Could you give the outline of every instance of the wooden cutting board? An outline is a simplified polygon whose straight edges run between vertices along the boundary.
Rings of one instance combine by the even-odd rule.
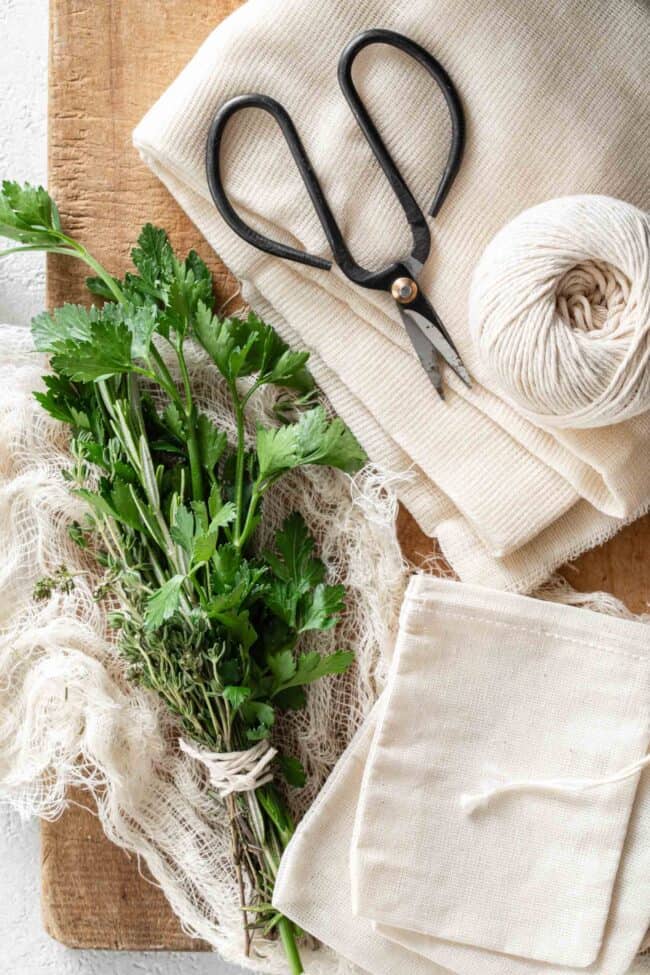
[[[89,246],[104,264],[118,273],[126,269],[129,251],[142,224],[149,220],[167,228],[178,250],[197,249],[215,271],[218,289],[224,298],[234,291],[235,282],[160,183],[149,173],[132,147],[130,133],[136,123],[182,68],[216,24],[240,4],[236,0],[51,0],[49,139],[49,186],[60,206],[64,223]],[[107,841],[83,794],[74,794],[75,804],[56,822],[42,827],[42,913],[48,933],[70,947],[96,948],[196,950],[204,945],[185,936],[158,888],[139,874],[136,861]],[[621,532],[611,543],[584,556],[566,572],[572,584],[583,591],[604,589],[624,599],[632,610],[641,611],[650,597],[650,521],[645,518]],[[48,304],[85,300],[83,268],[62,258],[52,258],[48,264]],[[406,513],[401,512],[399,529],[405,551],[417,560],[431,551],[431,542],[422,535]]]

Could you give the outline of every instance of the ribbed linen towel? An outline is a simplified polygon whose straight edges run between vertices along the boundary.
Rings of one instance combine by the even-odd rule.
[[[579,969],[597,975],[624,975],[641,943],[650,921],[650,775],[637,776],[578,794],[528,788],[497,796],[472,814],[463,806],[463,795],[481,793],[489,782],[592,780],[612,775],[647,755],[650,646],[645,625],[526,597],[420,576],[411,581],[404,605],[387,688],[367,723],[351,745],[300,826],[283,859],[274,897],[275,906],[375,975],[398,971],[396,949],[402,948],[401,964],[410,968],[414,955],[427,960],[431,974],[447,970],[463,975],[554,975]],[[349,882],[350,902],[340,895]]]
[[[648,413],[610,429],[546,432],[530,424],[491,389],[468,333],[467,306],[471,277],[482,251],[497,230],[524,208],[550,198],[577,193],[602,193],[647,208],[650,188],[648,35],[650,8],[644,0],[584,0],[523,3],[518,0],[417,0],[402,4],[379,0],[250,0],[217,28],[135,131],[135,145],[244,285],[250,303],[291,341],[312,348],[314,374],[336,410],[353,429],[373,461],[388,469],[413,472],[401,497],[426,532],[437,536],[448,559],[463,580],[528,591],[559,564],[606,537],[647,508],[650,497],[650,419]],[[459,176],[433,227],[433,251],[421,280],[477,381],[470,391],[446,373],[447,402],[437,399],[387,296],[358,288],[340,275],[289,263],[256,251],[229,231],[209,197],[204,170],[206,134],[216,109],[231,96],[256,90],[277,98],[290,112],[355,258],[373,268],[409,251],[409,231],[336,83],[337,60],[345,44],[362,29],[379,26],[399,31],[427,47],[449,71],[461,94],[468,121],[467,151]],[[355,68],[356,84],[417,198],[428,206],[448,149],[449,118],[441,95],[427,74],[400,52],[376,46],[362,53]],[[228,192],[240,213],[266,234],[326,255],[322,231],[273,119],[251,110],[229,125],[224,164]]]

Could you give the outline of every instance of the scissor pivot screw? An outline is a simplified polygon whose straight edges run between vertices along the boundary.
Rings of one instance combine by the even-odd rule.
[[[409,304],[417,297],[418,291],[417,283],[413,279],[406,277],[400,277],[394,281],[391,287],[391,293],[393,298],[400,304]]]

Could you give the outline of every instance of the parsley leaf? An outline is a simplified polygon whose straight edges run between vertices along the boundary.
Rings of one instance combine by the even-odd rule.
[[[296,758],[292,756],[286,756],[281,754],[278,757],[280,768],[284,777],[288,784],[297,788],[302,788],[306,783],[306,772],[301,762]]]
[[[105,379],[113,375],[131,372],[135,367],[132,357],[132,335],[124,323],[115,323],[101,319],[92,324],[91,334],[88,341],[78,341],[69,340],[59,344],[51,360],[54,369],[74,380],[89,382]]]
[[[175,574],[148,599],[145,615],[145,627],[150,630],[156,629],[175,614],[179,607],[181,591],[185,579],[183,575]]]
[[[303,632],[316,629],[321,630],[327,630],[336,625],[340,614],[344,607],[345,586],[341,585],[329,585],[319,584],[309,593],[302,597],[298,605],[297,616],[298,631]]]
[[[209,562],[215,552],[217,540],[217,532],[201,532],[196,534],[193,540],[192,551],[192,564],[197,565]]]
[[[309,533],[301,515],[295,512],[285,520],[281,529],[275,536],[275,547],[278,554],[265,550],[263,554],[278,579],[293,583],[301,592],[305,592],[314,585],[322,581],[325,574],[325,566],[320,560],[313,557],[314,542]]]
[[[314,387],[314,379],[305,367],[305,365],[309,358],[309,352],[297,352],[286,349],[267,372],[262,373],[261,382],[294,389],[305,393]]]
[[[227,438],[225,432],[218,429],[209,417],[202,412],[198,417],[197,426],[197,432],[202,464],[207,471],[212,472],[227,447]]]
[[[320,655],[315,650],[299,655],[296,662],[296,669],[292,676],[274,689],[272,696],[274,697],[287,689],[308,684],[328,675],[342,673],[346,671],[354,659],[354,655],[350,652],[340,651],[325,655]]]
[[[318,406],[302,414],[296,426],[296,440],[299,463],[331,466],[349,473],[355,473],[366,461],[365,453],[347,426],[338,418],[329,421],[322,406]]]
[[[242,565],[242,557],[235,545],[228,543],[219,547],[212,560],[213,572],[213,586],[216,592],[221,593],[225,592],[235,584],[240,569]]]
[[[238,709],[250,698],[251,690],[248,686],[228,685],[223,688],[222,694],[234,710]]]
[[[132,336],[131,354],[134,358],[147,360],[152,338],[159,324],[156,310],[153,305],[128,308],[128,313],[125,317],[125,323]]]
[[[250,621],[248,611],[244,610],[238,611],[234,609],[230,610],[216,610],[212,607],[209,607],[209,614],[211,618],[219,621],[235,640],[239,642],[244,651],[248,651],[255,642],[257,638],[257,633]]]
[[[42,187],[35,187],[27,183],[22,186],[16,182],[4,180],[0,194],[0,236],[9,238],[27,246],[47,248],[48,244],[54,246],[58,241],[53,234],[60,234],[61,222],[55,203]]]
[[[269,655],[268,660],[269,667],[278,685],[281,685],[290,680],[295,674],[297,667],[293,654],[290,650],[285,650],[278,653]]]
[[[177,508],[173,524],[170,530],[171,537],[186,553],[191,554],[193,546],[195,526],[195,521],[194,516],[188,508],[181,504]]]
[[[135,531],[143,531],[143,524],[138,507],[134,499],[133,492],[129,485],[122,479],[116,478],[113,483],[111,494],[112,505],[118,520]]]
[[[143,227],[138,239],[137,246],[131,250],[131,258],[140,276],[140,281],[144,286],[143,290],[147,293],[162,297],[166,292],[174,272],[175,257],[166,232],[148,223]],[[131,282],[136,280],[134,275]]]
[[[174,259],[173,266],[166,297],[166,320],[179,335],[185,335],[197,312],[199,301],[203,305],[212,299],[212,277],[206,266],[195,252],[190,252],[185,262]]]
[[[289,627],[297,632],[319,629],[326,630],[336,625],[340,613],[344,606],[344,587],[340,585],[326,585],[323,581],[325,574],[325,565],[318,559],[313,557],[314,543],[301,516],[295,512],[285,522],[275,538],[276,552],[264,551],[264,558],[271,568],[274,576],[268,585],[263,597],[267,607]]]
[[[256,439],[256,448],[259,466],[260,480],[265,481],[278,474],[298,466],[299,462],[296,443],[295,423],[277,428],[265,428],[258,425]]]
[[[40,352],[51,353],[56,351],[67,342],[87,342],[91,339],[93,324],[97,322],[99,316],[96,308],[87,309],[81,305],[65,304],[62,307],[55,309],[53,313],[44,312],[34,317],[31,324],[31,332],[35,347]]]
[[[210,523],[209,530],[212,532],[217,530],[218,528],[226,526],[233,522],[236,516],[236,508],[234,502],[228,502],[216,511]]]
[[[162,421],[170,433],[180,441],[184,442],[186,437],[186,432],[185,421],[175,403],[169,402],[163,411],[162,416]]]
[[[194,331],[196,336],[226,379],[232,382],[239,377],[249,375],[254,371],[255,363],[249,357],[256,340],[255,334],[246,329],[243,323],[237,319],[228,319],[222,320],[215,316],[204,302],[198,301],[194,325]]]
[[[90,418],[84,407],[90,407],[86,400],[88,392],[92,387],[85,387],[73,384],[65,377],[54,375],[48,375],[42,378],[46,388],[46,392],[34,392],[34,397],[47,412],[56,419],[75,427],[90,429]],[[91,406],[90,413],[94,412]]]
[[[257,385],[272,384],[292,388],[305,392],[313,388],[314,381],[305,366],[310,353],[291,351],[275,330],[251,311],[246,319],[232,318],[221,320],[215,316],[204,302],[198,301],[194,325],[195,335],[211,357],[220,371],[229,382],[233,382],[238,378],[258,372]]]
[[[276,428],[258,427],[256,444],[261,480],[266,481],[285,471],[299,466],[311,464],[332,466],[351,474],[359,469],[366,460],[366,455],[350,431],[339,418],[328,420],[323,406],[318,406],[303,413],[297,422]]]
[[[251,741],[255,741],[268,737],[270,730],[274,723],[275,719],[275,712],[273,707],[269,704],[258,701],[252,701],[248,700],[242,704],[241,709],[242,715],[249,725],[247,732],[247,738]]]

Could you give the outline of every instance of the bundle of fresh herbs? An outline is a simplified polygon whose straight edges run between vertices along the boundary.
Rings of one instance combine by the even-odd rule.
[[[69,427],[72,463],[64,475],[86,509],[83,518],[70,529],[76,543],[91,550],[104,570],[96,598],[108,601],[118,649],[128,662],[130,677],[159,695],[179,720],[183,738],[202,750],[223,753],[244,752],[243,769],[255,779],[254,762],[263,757],[258,788],[226,792],[224,803],[232,834],[233,866],[240,893],[246,951],[257,933],[281,938],[292,974],[302,972],[293,924],[272,909],[272,890],[280,858],[293,827],[279,790],[268,778],[269,767],[294,787],[304,784],[304,770],[295,756],[266,753],[277,712],[303,706],[305,686],[324,676],[343,672],[352,661],[345,650],[325,655],[301,649],[301,634],[334,627],[344,607],[344,587],[326,583],[326,567],[314,554],[314,544],[299,513],[289,513],[270,550],[258,551],[254,543],[267,492],[289,471],[306,464],[329,465],[352,473],[363,464],[364,454],[346,426],[314,404],[313,381],[306,367],[308,352],[291,351],[274,330],[252,313],[245,318],[220,318],[214,311],[212,275],[196,253],[177,259],[163,230],[145,226],[132,253],[134,270],[119,281],[100,265],[82,244],[64,233],[55,203],[44,189],[5,181],[0,196],[0,234],[17,242],[11,251],[43,251],[79,258],[94,271],[87,287],[102,303],[89,308],[70,304],[36,317],[32,324],[34,345],[49,357],[51,373],[44,377],[45,391],[34,393],[45,411]],[[189,342],[198,342],[219,370],[229,390],[238,435],[234,444],[196,404],[185,352]],[[245,411],[253,395],[267,384],[288,390],[278,425],[257,427],[254,443],[246,442]],[[74,585],[70,570],[61,565],[37,585],[37,599]]]

